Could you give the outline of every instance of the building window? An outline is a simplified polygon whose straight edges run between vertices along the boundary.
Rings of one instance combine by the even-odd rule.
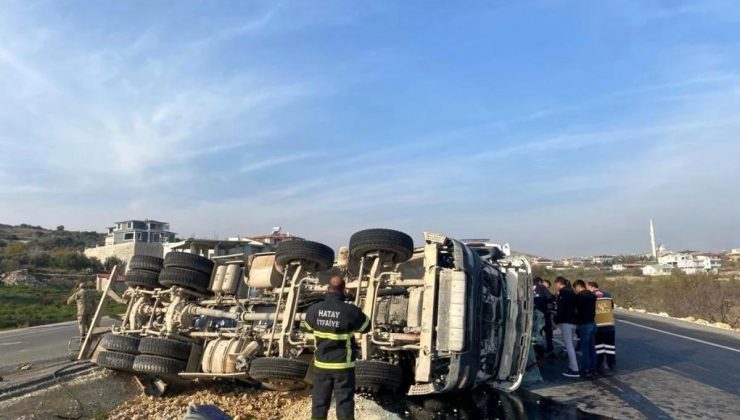
[[[124,236],[124,240],[133,240],[133,233],[125,233]]]
[[[133,225],[131,221],[130,223],[129,221],[128,226],[129,229],[132,228]]]
[[[141,240],[142,236],[141,238],[141,233],[136,233],[136,238],[137,240]]]

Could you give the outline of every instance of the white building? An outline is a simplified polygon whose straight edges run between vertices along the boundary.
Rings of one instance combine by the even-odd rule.
[[[670,275],[673,269],[674,268],[668,265],[655,264],[653,265],[647,265],[641,269],[644,276],[661,276]]]
[[[115,245],[130,242],[161,243],[166,242],[171,242],[175,240],[175,233],[170,231],[169,223],[146,219],[144,220],[128,220],[116,222],[113,226],[107,228],[107,235],[105,239],[105,245]]]
[[[721,265],[718,259],[707,256],[699,255],[694,255],[687,253],[672,253],[658,257],[658,263],[661,265],[666,265],[676,269],[680,270],[686,274],[709,273],[717,273]]]
[[[245,256],[264,251],[267,247],[268,248],[266,244],[248,238],[240,237],[232,237],[225,240],[199,239],[192,238],[178,242],[168,243],[164,244],[164,255],[170,252],[183,252],[195,254],[210,258],[229,255],[234,256],[238,255]]]

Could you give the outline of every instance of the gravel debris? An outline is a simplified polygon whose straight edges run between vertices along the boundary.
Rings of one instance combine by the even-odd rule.
[[[173,419],[181,419],[190,404],[198,405],[213,404],[236,420],[257,419],[293,419],[310,418],[311,404],[310,391],[294,392],[279,392],[262,390],[236,383],[193,383],[171,391],[163,397],[141,396],[122,404],[109,413],[108,419],[114,420]],[[356,416],[364,420],[377,419],[381,420],[399,419],[399,417],[384,410],[374,402],[361,396],[356,396]],[[329,416],[329,420],[336,420],[333,405]]]

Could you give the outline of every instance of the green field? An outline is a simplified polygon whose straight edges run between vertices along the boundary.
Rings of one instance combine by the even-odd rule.
[[[6,286],[0,287],[0,329],[9,329],[67,321],[76,319],[76,304],[67,305],[66,300],[72,293],[72,289],[65,286],[55,286],[51,285],[43,288],[37,288],[26,286]],[[104,310],[105,316],[125,312],[125,306],[109,300]]]

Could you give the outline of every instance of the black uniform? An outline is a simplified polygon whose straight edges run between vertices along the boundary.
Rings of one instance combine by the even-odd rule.
[[[336,411],[338,420],[354,419],[355,362],[357,353],[357,345],[354,338],[354,333],[367,333],[370,328],[370,320],[358,307],[344,302],[344,295],[337,293],[328,293],[323,302],[312,305],[307,311],[304,326],[313,332],[316,342],[313,365],[312,419],[326,419],[333,391],[336,401]]]
[[[540,284],[534,287],[534,307],[542,313],[544,317],[545,325],[543,329],[545,334],[546,342],[546,349],[547,353],[552,353],[554,348],[553,345],[553,333],[551,312],[550,308],[554,299],[554,297],[548,289],[544,285]]]

